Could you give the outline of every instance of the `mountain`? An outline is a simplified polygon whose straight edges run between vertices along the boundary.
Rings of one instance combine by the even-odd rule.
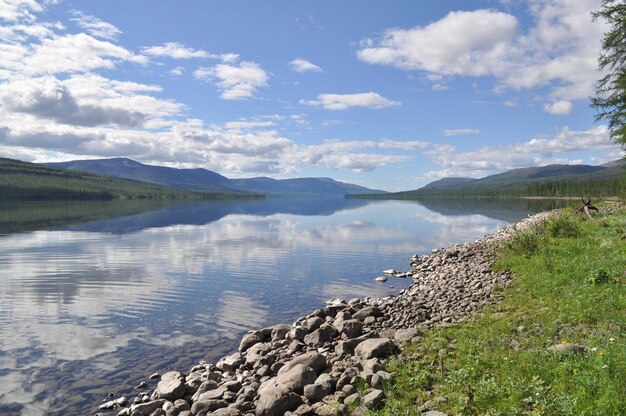
[[[46,166],[10,159],[0,158],[0,200],[99,200],[122,199],[220,199],[261,197],[257,195],[228,192],[218,192],[205,190],[201,192],[180,190],[156,184],[121,178],[115,178],[94,173]]]
[[[565,165],[557,164],[538,167],[520,168],[478,179],[464,178],[445,178],[432,182],[425,186],[416,190],[388,194],[381,196],[371,195],[375,198],[394,198],[407,199],[440,196],[579,196],[583,194],[590,195],[618,195],[626,193],[626,160],[621,159],[598,166],[584,165]]]
[[[266,177],[260,177],[240,179],[230,179],[215,172],[200,168],[194,169],[182,169],[142,164],[133,160],[124,158],[112,158],[114,159],[84,160],[46,164],[48,166],[95,173],[144,181],[183,190],[205,190],[229,192],[247,192],[271,195],[319,195],[338,196],[367,193],[372,194],[382,194],[386,191],[377,190],[338,181],[328,178],[301,178],[278,180]]]
[[[477,180],[473,178],[457,177],[446,177],[448,178],[443,178],[428,184],[420,189],[433,189],[444,188],[450,186],[465,184],[476,181]]]

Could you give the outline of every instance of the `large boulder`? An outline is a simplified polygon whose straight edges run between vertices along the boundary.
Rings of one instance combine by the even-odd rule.
[[[393,341],[387,338],[373,338],[362,341],[355,349],[355,354],[364,360],[375,358],[385,358],[400,352],[398,348]]]
[[[303,404],[302,398],[297,394],[286,389],[276,388],[272,388],[266,390],[261,394],[257,404],[255,412],[256,416],[282,416],[287,412],[293,411]]]
[[[285,371],[279,371],[279,374],[275,377],[268,380],[259,387],[259,394],[263,395],[266,391],[273,391],[278,389],[294,391],[299,394],[302,394],[305,385],[314,383],[317,377],[316,373],[313,369],[302,364],[298,364]]]
[[[322,372],[328,365],[325,356],[315,351],[313,351],[306,353],[302,354],[294,358],[283,366],[278,372],[278,376],[282,373],[291,370],[295,366],[301,364],[311,368],[318,374]]]

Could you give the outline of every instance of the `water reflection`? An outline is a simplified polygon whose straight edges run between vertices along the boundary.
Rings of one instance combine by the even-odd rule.
[[[91,213],[88,205],[53,207],[49,221],[32,204],[27,210],[37,219],[20,225],[19,207],[13,206],[3,220],[5,236],[0,237],[0,406],[0,414],[83,414],[93,412],[93,407],[109,390],[126,391],[149,373],[166,367],[183,368],[202,358],[214,359],[233,349],[244,331],[278,322],[288,322],[320,306],[323,300],[335,297],[378,296],[395,291],[372,282],[383,268],[407,268],[406,256],[465,240],[472,240],[503,225],[503,218],[524,217],[529,207],[518,208],[515,214],[488,216],[478,214],[475,207],[450,217],[442,205],[424,206],[411,202],[340,200],[282,200],[251,201],[161,205],[103,206]],[[397,286],[409,283],[400,279],[388,283]],[[126,216],[108,218],[121,210]],[[45,211],[51,205],[39,205]]]

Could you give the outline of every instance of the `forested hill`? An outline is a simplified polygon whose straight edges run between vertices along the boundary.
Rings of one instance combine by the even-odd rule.
[[[359,195],[355,197],[367,198],[410,199],[428,197],[460,197],[468,196],[493,197],[516,197],[527,196],[550,197],[562,197],[586,195],[595,196],[626,196],[626,160],[621,159],[600,166],[580,165],[550,165],[546,166],[516,169],[479,179],[463,178],[446,178],[436,181],[416,190],[394,193],[380,196],[376,195]]]
[[[249,194],[218,192],[193,192],[177,190],[162,186],[143,182],[57,168],[51,168],[36,164],[5,158],[0,158],[0,200],[98,200],[121,199],[212,199],[249,198],[254,196]]]
[[[257,177],[232,179],[215,172],[201,168],[189,169],[184,169],[144,164],[127,158],[113,158],[111,159],[79,160],[66,162],[46,164],[51,167],[57,167],[143,181],[182,190],[203,190],[229,192],[245,192],[279,196],[307,196],[342,197],[348,194],[378,194],[386,192],[326,178],[305,178],[275,179],[267,177]]]

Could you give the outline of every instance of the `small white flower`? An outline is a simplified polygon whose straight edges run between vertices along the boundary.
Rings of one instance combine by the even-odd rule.
[[[597,347],[592,347],[594,348],[591,348],[592,353],[593,352],[597,351]]]
[[[614,342],[615,340],[616,339],[612,337],[610,338],[609,339],[610,342]]]
[[[608,367],[608,365],[606,364],[602,366],[602,369],[607,369]]]

